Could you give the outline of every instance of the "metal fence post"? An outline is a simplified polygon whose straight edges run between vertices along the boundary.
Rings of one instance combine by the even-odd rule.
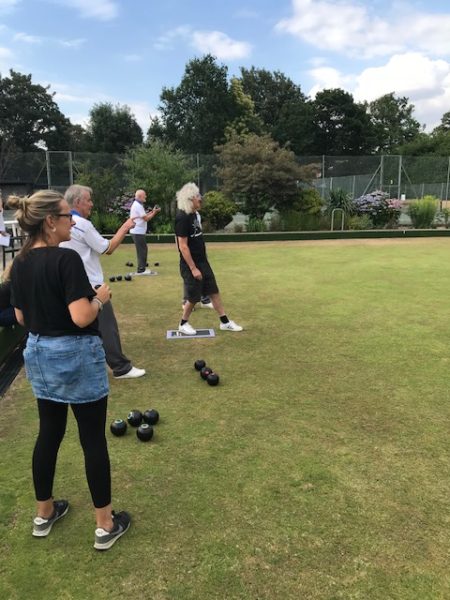
[[[446,193],[445,198],[447,202],[448,199],[449,188],[450,176],[450,157],[449,155],[448,164],[447,172],[446,189]]]
[[[47,180],[47,188],[50,189],[51,187],[51,175],[50,156],[49,151],[46,151],[46,160]]]

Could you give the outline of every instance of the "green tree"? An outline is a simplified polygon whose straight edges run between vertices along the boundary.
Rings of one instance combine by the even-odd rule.
[[[328,89],[318,93],[313,102],[314,116],[313,114],[314,134],[313,148],[316,154],[333,155],[352,155],[372,152],[374,148],[373,127],[365,106],[355,102],[351,94],[340,89]]]
[[[157,140],[152,142],[147,146],[143,146],[132,149],[128,152],[124,161],[127,172],[127,184],[129,190],[145,189],[148,196],[148,203],[161,205],[163,218],[169,219],[174,216],[174,204],[176,191],[189,181],[195,179],[196,172],[189,167],[187,158],[182,152],[163,142]]]
[[[312,129],[311,125],[312,119],[311,104],[302,92],[300,86],[296,85],[292,80],[279,71],[272,72],[267,70],[252,67],[249,69],[241,68],[241,81],[244,92],[253,100],[256,114],[261,118],[267,132],[271,134],[273,138],[281,144],[289,143],[292,150],[299,155],[311,151]]]
[[[263,133],[264,127],[262,120],[255,112],[255,105],[251,97],[244,92],[242,84],[240,80],[236,78],[232,78],[230,87],[232,96],[235,104],[236,116],[226,127],[225,133],[228,140],[233,134],[244,135],[251,133],[259,134]]]
[[[123,154],[129,148],[142,144],[143,140],[143,133],[134,116],[131,112],[128,106],[124,106],[118,105],[114,106],[110,103],[100,103],[94,105],[89,114],[89,120],[87,128],[87,150],[94,152],[102,152]]]
[[[413,116],[414,106],[410,104],[407,97],[396,98],[393,93],[388,93],[369,104],[369,110],[374,132],[375,145],[378,152],[383,153],[393,153],[399,147],[409,142],[417,137],[422,128],[420,124]]]
[[[215,230],[223,229],[228,224],[232,221],[233,217],[238,211],[237,204],[225,196],[222,192],[212,190],[204,194],[202,206],[202,221],[207,222]]]
[[[251,134],[246,136],[235,135],[225,144],[217,148],[219,159],[218,175],[222,183],[222,191],[240,205],[244,213],[255,219],[262,219],[265,213],[273,207],[281,211],[290,206],[298,195],[298,183],[304,176],[304,171],[297,163],[294,155],[290,150],[283,148],[267,134],[260,136]]]
[[[31,74],[25,75],[10,69],[9,77],[0,75],[0,146],[4,152],[12,148],[24,152],[33,152],[43,148],[54,149],[68,149],[71,132],[71,123],[61,112],[53,98],[55,94],[49,92],[50,86],[45,87],[33,83]]]
[[[153,121],[148,133],[150,140],[158,138],[189,154],[212,154],[215,145],[224,141],[225,133],[225,127],[236,117],[236,107],[227,79],[227,67],[223,65],[218,65],[212,55],[208,54],[201,58],[192,60],[187,63],[183,77],[179,86],[175,88],[163,88],[160,98],[161,102],[159,108],[161,115],[159,119]]]
[[[450,111],[448,111],[442,116],[440,125],[436,127],[433,131],[433,134],[444,133],[450,133]]]
[[[82,162],[77,164],[77,172],[75,178],[75,183],[91,187],[93,191],[92,197],[96,211],[100,213],[104,212],[107,208],[108,204],[124,192],[124,186],[123,165],[118,163],[114,165],[108,159],[110,155],[102,156],[97,154],[89,156]]]

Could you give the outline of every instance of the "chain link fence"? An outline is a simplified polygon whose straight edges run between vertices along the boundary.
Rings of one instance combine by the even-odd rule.
[[[376,189],[387,191],[392,198],[407,199],[421,198],[430,194],[442,201],[449,200],[450,157],[429,155],[417,157],[394,155],[381,155],[377,156],[297,156],[299,165],[311,167],[315,176],[313,184],[325,200],[331,190],[342,189],[355,198]],[[106,172],[113,173],[118,195],[133,190],[127,190],[127,175],[122,155],[101,153],[43,152],[4,155],[0,155],[0,187],[4,197],[12,193],[28,194],[37,189],[52,188],[63,192],[71,183],[76,183],[81,173],[91,173]],[[187,158],[197,175],[197,183],[203,193],[220,187],[220,182],[216,174],[217,155],[192,155]]]

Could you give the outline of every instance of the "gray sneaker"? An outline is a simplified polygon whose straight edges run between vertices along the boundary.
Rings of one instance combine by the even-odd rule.
[[[52,527],[55,522],[67,514],[69,508],[69,504],[67,500],[56,500],[58,501],[53,501],[54,511],[52,516],[47,519],[39,517],[35,517],[33,521],[33,530],[32,535],[38,537],[43,537],[47,536],[50,532]]]
[[[102,528],[97,528],[95,531],[95,539],[94,548],[98,550],[107,550],[129,529],[131,521],[130,515],[124,511],[116,513],[113,510],[112,515],[114,525],[111,531],[107,531]]]

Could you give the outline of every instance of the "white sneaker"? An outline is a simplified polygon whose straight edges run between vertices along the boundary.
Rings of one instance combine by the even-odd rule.
[[[238,325],[238,324],[231,320],[226,323],[220,323],[220,330],[226,330],[230,331],[239,332],[243,330],[243,327]]]
[[[201,308],[205,308],[214,309],[212,302],[211,301],[207,303],[200,302],[200,304]]]
[[[144,376],[146,373],[145,369],[140,369],[133,366],[132,366],[131,370],[123,375],[118,376],[114,376],[115,379],[127,379],[138,378]]]
[[[186,335],[196,335],[197,331],[187,322],[182,325],[180,324],[178,328],[178,331]]]

